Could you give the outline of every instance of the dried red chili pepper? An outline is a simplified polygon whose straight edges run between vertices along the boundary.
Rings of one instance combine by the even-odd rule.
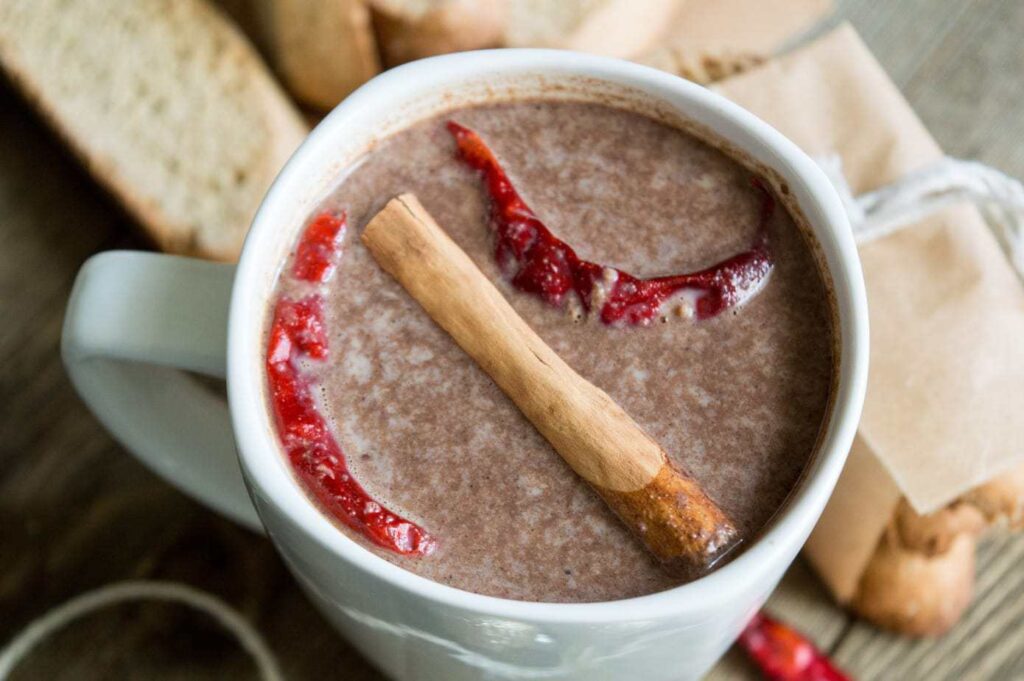
[[[407,555],[427,555],[435,548],[434,539],[422,528],[390,511],[368,494],[348,470],[344,453],[334,437],[329,424],[319,411],[314,396],[315,386],[302,370],[302,363],[309,360],[322,361],[328,358],[328,340],[323,318],[323,300],[318,292],[299,299],[279,298],[275,306],[266,355],[266,365],[272,409],[277,422],[279,437],[296,474],[304,486],[326,511],[379,546]],[[312,221],[299,240],[291,275],[294,279],[315,284],[324,284],[338,265],[346,215],[323,213]]]
[[[738,642],[757,665],[767,681],[851,681],[847,675],[835,667],[829,658],[801,634],[792,628],[762,613],[756,614],[741,635]]]
[[[346,226],[346,215],[342,213],[337,215],[325,211],[317,216],[306,228],[297,245],[291,276],[299,280],[317,283],[325,282],[335,270],[340,255],[341,243]]]
[[[327,357],[327,343],[323,325],[321,299],[316,295],[297,301],[282,299],[277,302],[268,345],[266,364],[272,405],[282,443],[295,471],[306,487],[326,510],[350,527],[380,546],[404,554],[429,554],[435,542],[422,528],[390,511],[368,494],[349,472],[343,452],[334,438],[329,425],[317,408],[311,383],[302,373],[299,362],[304,358],[321,360]]]
[[[772,270],[773,264],[768,246],[767,227],[775,206],[774,198],[758,178],[752,182],[763,195],[758,234],[750,249],[698,272],[643,279],[618,269],[581,259],[568,244],[554,236],[519,195],[493,153],[475,132],[451,120],[446,126],[454,137],[462,160],[482,174],[491,202],[491,217],[496,233],[495,259],[511,276],[511,283],[520,290],[537,295],[551,305],[561,308],[568,292],[574,291],[586,312],[598,306],[602,322],[609,324],[623,322],[633,325],[647,325],[660,314],[662,304],[675,293],[693,291],[693,314],[699,319],[709,318],[744,302],[757,292]]]

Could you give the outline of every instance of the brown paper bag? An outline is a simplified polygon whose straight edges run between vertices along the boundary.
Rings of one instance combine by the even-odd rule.
[[[660,45],[637,58],[641,62],[703,83],[712,82],[741,71],[774,54],[801,34],[809,30],[832,11],[832,0],[683,0]]]
[[[1024,290],[975,207],[961,204],[860,248],[869,300],[872,348],[868,394],[859,434],[833,497],[805,550],[809,558],[840,602],[849,600],[902,495],[920,514],[938,509],[980,484],[1024,462],[1024,351]],[[772,124],[812,155],[839,154],[854,194],[877,188],[940,158],[942,152],[851,27],[843,26],[808,46],[722,83],[716,89]]]
[[[831,12],[832,0],[683,0],[668,39],[683,49],[709,53],[716,53],[741,51],[770,56],[800,33],[807,30]]]

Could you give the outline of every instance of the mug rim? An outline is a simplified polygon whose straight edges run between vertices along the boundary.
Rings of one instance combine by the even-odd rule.
[[[858,425],[867,382],[868,328],[866,295],[858,255],[843,204],[831,183],[813,160],[782,134],[740,106],[703,87],[654,68],[622,60],[559,50],[537,49],[499,49],[449,54],[412,62],[379,74],[355,91],[323,119],[291,157],[272,184],[254,218],[241,255],[232,290],[228,332],[228,398],[241,468],[251,495],[272,506],[289,521],[289,525],[333,555],[334,559],[371,573],[393,587],[456,608],[495,616],[537,621],[590,622],[710,613],[735,591],[797,543],[801,545],[820,515],[844,464]],[[353,540],[325,516],[289,473],[283,482],[279,470],[271,470],[269,457],[284,460],[272,428],[253,426],[270,422],[263,391],[263,334],[253,332],[253,315],[264,315],[267,301],[241,294],[269,271],[261,257],[269,232],[278,228],[274,213],[288,202],[293,181],[319,163],[315,151],[344,130],[348,121],[360,108],[386,112],[387,103],[405,95],[405,88],[440,78],[451,86],[472,76],[479,78],[495,70],[521,75],[575,74],[621,86],[639,86],[666,93],[660,98],[671,106],[667,93],[744,132],[752,143],[738,146],[746,153],[755,144],[774,158],[770,166],[790,184],[816,241],[825,256],[835,298],[840,356],[832,410],[816,453],[790,497],[762,533],[733,560],[702,578],[664,591],[626,599],[580,603],[531,602],[482,595],[435,582],[385,560]],[[302,497],[298,500],[286,490],[290,486]],[[288,540],[273,535],[274,544]],[[356,134],[369,137],[370,129]]]

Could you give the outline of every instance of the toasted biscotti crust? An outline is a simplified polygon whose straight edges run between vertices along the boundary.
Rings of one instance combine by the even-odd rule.
[[[681,0],[509,0],[508,23],[504,36],[505,44],[514,47],[551,47],[569,49],[615,57],[630,58],[643,54],[667,36]]]
[[[507,21],[508,1],[501,0],[370,0],[378,42],[385,66],[392,66],[417,59],[439,54],[500,46]]]
[[[380,61],[371,23],[370,10],[364,0],[259,0],[263,5],[261,12],[264,19],[267,45],[273,56],[273,62],[289,90],[306,105],[322,110],[330,110],[352,91],[380,71]]]

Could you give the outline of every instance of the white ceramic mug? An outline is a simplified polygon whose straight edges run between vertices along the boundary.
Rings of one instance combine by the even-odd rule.
[[[93,257],[81,270],[72,294],[64,328],[63,354],[74,385],[108,429],[145,463],[186,492],[247,526],[265,529],[305,591],[325,615],[384,673],[398,680],[538,679],[679,681],[699,677],[711,667],[769,595],[807,537],[831,493],[853,439],[864,396],[868,351],[867,310],[859,261],[841,201],[814,162],[774,129],[717,94],[666,73],[626,62],[560,51],[504,50],[449,55],[413,63],[381,74],[349,97],[316,128],[275,181],[256,216],[237,267],[149,253],[111,252]],[[345,169],[377,139],[439,110],[471,102],[530,95],[650,104],[709,130],[784,182],[815,236],[833,282],[839,325],[838,390],[821,449],[793,497],[762,537],[729,564],[698,581],[664,592],[615,602],[580,604],[529,603],[482,596],[435,583],[390,564],[349,539],[318,511],[297,484],[280,449],[266,404],[263,353],[265,313],[276,275],[305,219]],[[180,370],[227,377],[230,409]]]

